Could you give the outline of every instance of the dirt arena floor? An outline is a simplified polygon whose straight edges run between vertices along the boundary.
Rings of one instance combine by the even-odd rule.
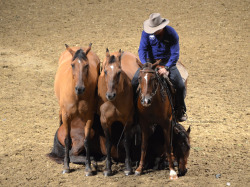
[[[73,0],[69,1],[49,0],[0,0],[0,148],[0,186],[144,186],[244,186],[249,186],[250,182],[249,127],[250,114],[249,39],[250,20],[249,15],[250,0],[181,0],[177,1],[163,0],[139,0],[135,1],[103,0]],[[48,159],[45,155],[51,151],[54,135],[58,127],[58,105],[53,88],[54,79],[60,54],[65,50],[65,43],[71,46],[86,46],[92,41],[92,49],[102,60],[105,54],[105,50],[107,46],[112,52],[120,49],[137,54],[143,22],[152,12],[160,12],[162,17],[170,19],[170,26],[174,26],[180,37],[180,59],[186,66],[189,72],[187,103],[189,120],[183,123],[186,129],[191,124],[191,153],[188,163],[188,174],[174,181],[169,180],[169,170],[149,171],[141,176],[131,176],[125,177],[122,170],[123,165],[113,165],[118,174],[105,179],[101,171],[91,177],[84,177],[84,165],[70,164],[73,171],[69,174],[62,174],[62,166]]]

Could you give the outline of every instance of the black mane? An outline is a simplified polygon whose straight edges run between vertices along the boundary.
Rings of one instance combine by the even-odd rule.
[[[80,50],[77,50],[73,58],[73,62],[76,58],[80,59],[87,60],[87,57],[85,53],[82,49],[78,49]]]

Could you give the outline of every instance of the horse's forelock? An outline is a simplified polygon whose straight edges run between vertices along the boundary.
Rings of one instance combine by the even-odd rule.
[[[154,70],[152,68],[152,64],[148,62],[144,64],[143,65],[142,69],[145,70]]]
[[[117,61],[116,60],[116,59],[114,55],[112,55],[109,59],[108,63],[111,64]]]
[[[80,50],[77,50],[73,58],[73,62],[76,58],[80,59],[87,60],[87,57],[85,53],[82,49],[78,49]]]

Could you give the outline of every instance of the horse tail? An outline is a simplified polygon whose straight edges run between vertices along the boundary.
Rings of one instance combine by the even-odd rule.
[[[57,135],[58,134],[58,130],[57,130],[54,137],[54,142],[53,147],[51,153],[48,153],[47,156],[52,160],[59,164],[62,164],[63,162],[64,157],[65,153],[65,149],[63,145],[59,142]]]

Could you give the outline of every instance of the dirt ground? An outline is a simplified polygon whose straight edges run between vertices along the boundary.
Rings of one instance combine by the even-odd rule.
[[[74,0],[70,1],[48,0],[0,0],[0,148],[0,186],[139,186],[249,186],[250,181],[249,138],[250,101],[249,52],[249,31],[250,27],[249,12],[250,0],[182,0],[176,1],[164,0],[139,0],[135,1],[103,0]],[[112,51],[124,50],[137,54],[143,22],[153,12],[159,12],[162,16],[170,20],[170,26],[174,26],[180,37],[180,59],[186,66],[189,72],[188,91],[186,100],[189,118],[187,122],[181,123],[187,128],[191,124],[191,154],[188,161],[188,172],[185,176],[173,181],[168,180],[169,170],[149,171],[141,176],[123,176],[122,165],[113,165],[118,174],[105,179],[101,171],[91,177],[84,177],[84,166],[71,164],[73,171],[69,174],[62,174],[62,166],[48,159],[45,155],[51,151],[54,135],[58,126],[58,105],[53,88],[54,79],[60,54],[65,50],[65,43],[71,46],[86,46],[92,41],[92,49],[102,60],[107,46]],[[221,178],[215,178],[218,173]]]

